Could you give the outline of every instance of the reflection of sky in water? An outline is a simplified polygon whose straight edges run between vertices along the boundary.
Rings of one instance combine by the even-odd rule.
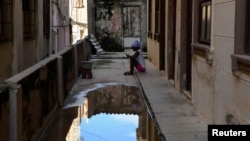
[[[93,116],[89,119],[82,118],[82,121],[80,127],[81,141],[136,141],[136,130],[138,127],[138,120],[139,120],[137,115],[114,114],[110,115],[104,114],[99,114]]]

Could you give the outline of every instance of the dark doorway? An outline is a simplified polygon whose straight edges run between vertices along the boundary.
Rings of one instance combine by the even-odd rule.
[[[161,12],[160,17],[160,38],[159,42],[160,44],[159,55],[160,59],[159,57],[160,62],[159,60],[160,65],[158,66],[160,66],[160,70],[165,70],[165,12],[166,14],[165,9],[165,0],[161,0],[160,3],[160,14]]]
[[[169,0],[168,7],[168,27],[167,25],[168,31],[167,38],[168,42],[167,49],[167,53],[168,67],[167,65],[168,73],[168,79],[173,80],[175,79],[175,51],[176,47],[175,43],[175,39],[176,33],[175,35],[176,27],[176,0]]]
[[[180,58],[181,56],[180,67],[181,67],[180,70],[181,76],[180,81],[181,89],[187,96],[191,98],[192,78],[192,70],[191,72],[192,66],[192,56],[191,52],[192,34],[192,1],[183,1],[182,3],[182,7],[181,12],[182,10],[181,21],[181,51]]]

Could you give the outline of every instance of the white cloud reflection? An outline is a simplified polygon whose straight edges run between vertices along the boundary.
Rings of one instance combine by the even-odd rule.
[[[116,116],[118,115],[111,115],[112,118],[116,120],[124,122],[131,123],[136,127],[138,126],[138,120],[139,120],[137,115],[131,115],[119,114],[121,115]]]

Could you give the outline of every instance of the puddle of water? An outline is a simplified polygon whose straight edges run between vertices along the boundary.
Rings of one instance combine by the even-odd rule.
[[[94,116],[89,119],[83,118],[80,125],[80,137],[81,141],[118,141],[122,140],[127,141],[136,141],[136,129],[138,128],[138,124],[139,118],[137,115],[113,114],[106,114],[102,113]]]
[[[79,130],[78,136],[81,141],[106,141],[137,141],[141,140],[146,141],[159,141],[162,139],[157,135],[157,131],[153,122],[149,114],[144,101],[141,96],[139,88],[135,86],[130,86],[122,84],[108,83],[104,84],[98,84],[90,89],[81,92],[81,95],[78,95],[78,100],[83,101],[84,104],[80,105],[78,114],[80,115]],[[82,102],[72,104],[78,104]],[[71,141],[70,139],[67,141]]]
[[[76,118],[72,119],[65,120],[62,116],[58,116],[57,123],[56,125],[51,127],[52,129],[47,131],[47,133],[45,133],[46,141],[49,141],[59,137],[54,134],[57,133],[60,138],[62,135],[59,135],[65,133],[64,137],[66,141],[135,141],[164,141],[157,133],[160,131],[156,129],[155,121],[151,117],[152,113],[149,113],[150,110],[146,106],[142,96],[140,90],[137,86],[132,86],[123,84],[113,83],[103,83],[101,84],[96,84],[92,86],[88,86],[88,89],[74,95],[67,99],[63,111],[67,111],[68,110],[74,113]],[[65,126],[64,122],[69,120],[73,122],[67,127],[62,127]],[[61,129],[65,129],[66,132],[59,133],[57,126]],[[73,114],[67,113],[63,115],[71,115]]]

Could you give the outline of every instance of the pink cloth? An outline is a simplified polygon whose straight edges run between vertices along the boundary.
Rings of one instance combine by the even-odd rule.
[[[136,65],[136,69],[140,72],[145,72],[145,68],[140,64],[139,63]]]

